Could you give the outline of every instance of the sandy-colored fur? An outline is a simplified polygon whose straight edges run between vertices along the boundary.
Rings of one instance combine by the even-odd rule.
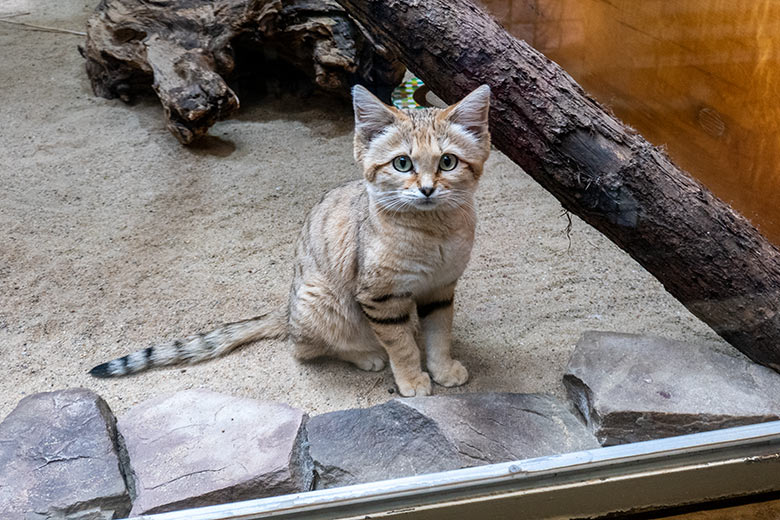
[[[468,377],[467,369],[450,355],[454,286],[467,265],[473,242],[476,218],[473,205],[473,196],[490,150],[487,123],[489,89],[484,85],[455,105],[443,109],[401,111],[385,105],[360,86],[353,91],[356,123],[354,156],[363,169],[364,178],[333,189],[310,211],[296,245],[294,272],[287,310],[224,326],[210,332],[142,350],[94,368],[93,375],[104,377],[128,374],[154,366],[198,361],[227,353],[240,344],[262,338],[290,336],[299,359],[329,356],[348,361],[365,370],[381,370],[389,359],[400,393],[405,396],[431,394],[430,376],[421,369],[420,348],[425,350],[427,367],[434,381],[445,386],[463,385]],[[400,172],[393,165],[393,158],[406,155],[414,164],[412,171]],[[457,157],[457,166],[448,172],[438,166],[444,153]]]

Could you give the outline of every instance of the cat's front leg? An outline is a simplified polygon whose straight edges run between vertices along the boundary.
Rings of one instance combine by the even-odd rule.
[[[459,361],[452,358],[451,353],[451,334],[454,309],[453,304],[455,283],[437,291],[417,303],[417,313],[420,321],[422,346],[425,348],[428,368],[435,382],[443,386],[449,387],[463,385],[468,379],[468,371]]]
[[[429,374],[421,370],[421,361],[419,348],[415,340],[416,318],[413,301],[410,294],[382,294],[359,298],[358,302],[370,327],[387,353],[395,380],[401,395],[407,397],[430,395],[432,387]]]

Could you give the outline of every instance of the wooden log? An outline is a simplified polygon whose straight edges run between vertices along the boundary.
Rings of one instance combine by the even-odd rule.
[[[359,81],[389,96],[390,89],[401,82],[405,68],[384,49],[374,44],[369,35],[333,0],[160,0],[153,2],[142,0],[103,0],[88,22],[87,41],[81,52],[87,60],[86,68],[96,95],[128,101],[134,95],[153,88],[164,108],[168,129],[183,143],[188,144],[207,132],[209,127],[238,108],[239,99],[226,80],[236,72],[236,47],[258,50],[283,60],[307,75],[321,88],[348,96],[350,87]],[[272,75],[274,70],[258,70],[254,72]]]
[[[525,43],[510,36],[484,11],[467,0],[338,0],[354,18],[372,31],[376,40],[398,55],[405,65],[447,102],[452,102],[483,83],[492,86],[490,125],[494,144],[560,201],[564,208],[584,219],[623,249],[659,280],[669,292],[731,344],[755,361],[780,371],[780,252],[744,218],[670,161],[667,155],[616,119],[590,97],[561,68]]]

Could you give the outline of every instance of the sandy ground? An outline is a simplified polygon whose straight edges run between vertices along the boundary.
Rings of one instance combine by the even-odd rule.
[[[287,402],[314,414],[343,408],[369,406],[395,397],[389,369],[374,375],[338,362],[297,363],[285,341],[268,341],[249,345],[225,358],[186,368],[158,370],[125,379],[97,380],[86,375],[91,366],[162,339],[169,339],[249,316],[283,303],[287,293],[293,242],[305,213],[327,189],[359,174],[351,155],[352,118],[349,106],[325,97],[244,99],[239,115],[212,128],[211,137],[198,147],[184,148],[165,130],[160,106],[152,98],[132,106],[93,97],[76,46],[82,37],[35,31],[0,24],[0,363],[0,417],[4,417],[26,394],[76,386],[91,388],[103,396],[118,415],[134,404],[161,393],[197,387],[236,395]],[[455,351],[472,373],[467,386],[449,390],[436,386],[434,392],[489,391],[548,392],[562,396],[561,375],[579,334],[589,329],[647,333],[683,340],[710,342],[721,350],[730,348],[663,290],[662,286],[604,237],[575,218],[569,244],[560,205],[499,152],[493,152],[479,194],[479,231],[472,261],[458,289],[455,322]],[[0,0],[0,13],[31,11],[16,20],[81,30],[97,2]]]

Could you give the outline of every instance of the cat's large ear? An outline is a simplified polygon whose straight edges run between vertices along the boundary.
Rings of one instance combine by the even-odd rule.
[[[353,105],[355,120],[355,128],[356,136],[366,145],[375,137],[386,129],[391,124],[395,121],[395,115],[392,108],[386,105],[365,88],[360,85],[355,85],[352,90]]]
[[[490,87],[487,85],[482,85],[470,93],[459,102],[445,109],[446,118],[452,123],[460,125],[471,133],[480,140],[489,134],[488,118],[490,102]]]

